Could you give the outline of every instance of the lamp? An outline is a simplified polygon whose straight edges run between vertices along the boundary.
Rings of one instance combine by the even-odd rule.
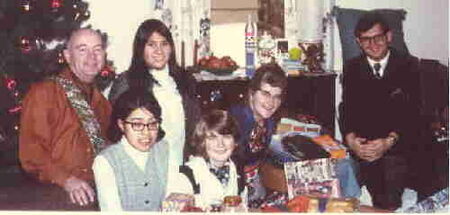
[[[309,72],[322,72],[323,70],[321,64],[323,60],[323,46],[322,42],[323,38],[323,0],[303,0],[301,1],[297,1],[297,6],[298,12],[297,19],[300,24],[298,32],[298,46],[302,49],[305,56],[302,63],[307,65]]]

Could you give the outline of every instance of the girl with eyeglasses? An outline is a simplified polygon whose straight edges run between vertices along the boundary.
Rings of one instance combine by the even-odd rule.
[[[131,89],[121,95],[114,104],[108,136],[111,141],[117,143],[103,150],[94,160],[93,168],[98,195],[99,204],[101,211],[158,211],[165,195],[168,167],[168,144],[163,140],[164,132],[160,127],[161,119],[161,108],[153,95],[148,91],[140,89]]]

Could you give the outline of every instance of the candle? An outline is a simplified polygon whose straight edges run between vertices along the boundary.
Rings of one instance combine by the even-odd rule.
[[[193,65],[197,65],[197,61],[198,43],[197,39],[195,39],[194,42],[193,58]]]
[[[183,39],[181,42],[181,66],[184,71],[185,68],[185,43]]]

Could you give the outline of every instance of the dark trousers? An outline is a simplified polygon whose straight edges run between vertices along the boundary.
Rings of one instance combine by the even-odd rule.
[[[70,198],[67,192],[62,188],[56,185],[40,183],[34,179],[26,177],[22,174],[18,173],[16,174],[2,174],[3,177],[9,177],[11,180],[7,183],[2,183],[0,187],[0,210],[44,210],[67,211],[99,211],[98,203],[96,202],[86,206],[79,206],[70,202]]]
[[[372,198],[373,206],[377,207],[377,208],[393,210],[399,208],[402,202],[402,197],[403,191],[406,186],[407,174],[408,169],[406,159],[400,156],[389,155],[385,155],[381,158],[372,162],[360,161],[359,164],[358,180],[361,186],[365,184]]]

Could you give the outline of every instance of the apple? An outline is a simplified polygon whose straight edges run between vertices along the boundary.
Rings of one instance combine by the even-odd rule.
[[[198,63],[199,66],[204,67],[208,64],[208,60],[205,58],[203,58],[199,60]]]
[[[211,59],[209,62],[207,67],[209,68],[216,69],[220,68],[221,66],[221,61],[219,59],[215,58],[216,59]]]

